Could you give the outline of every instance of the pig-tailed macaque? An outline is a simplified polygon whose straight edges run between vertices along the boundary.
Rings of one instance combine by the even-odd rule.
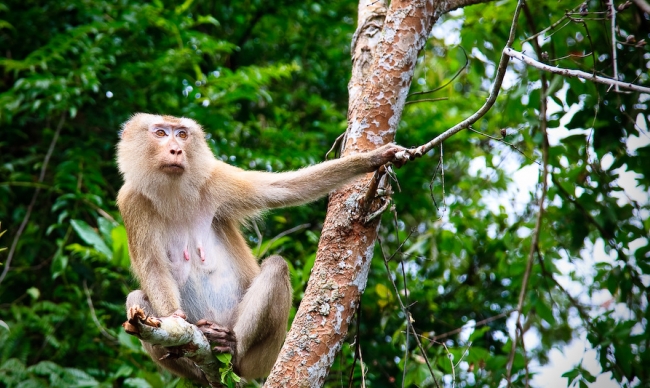
[[[132,269],[142,289],[131,292],[127,298],[127,315],[133,314],[134,308],[141,308],[146,314],[159,317],[177,315],[198,326],[217,352],[232,353],[234,369],[243,378],[252,379],[268,375],[284,341],[292,296],[288,268],[282,256],[272,256],[258,264],[240,231],[242,222],[266,209],[298,205],[313,201],[358,177],[396,159],[395,154],[405,149],[392,143],[372,151],[329,161],[292,172],[274,173],[242,170],[217,160],[207,145],[202,127],[190,119],[139,113],[124,124],[117,152],[118,165],[125,182],[119,193],[117,201],[128,235]],[[202,371],[186,358],[170,357],[159,359],[169,352],[164,348],[143,343],[144,347],[156,362],[173,373],[201,383],[207,383]]]

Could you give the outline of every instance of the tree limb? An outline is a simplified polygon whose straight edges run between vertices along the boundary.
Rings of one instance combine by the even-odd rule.
[[[27,208],[27,210],[13,240],[6,260],[4,264],[4,268],[0,276],[0,284],[4,280],[10,268],[10,265],[16,250],[18,242],[29,220],[31,213],[41,189],[38,185],[35,190],[30,203]],[[43,182],[50,158],[57,142],[65,120],[66,114],[63,113],[60,119],[56,130],[45,157],[42,166],[38,181],[39,184]]]
[[[351,319],[358,306],[359,296],[365,289],[376,240],[379,216],[368,223],[361,201],[372,177],[368,176],[352,185],[331,194],[316,259],[304,297],[277,361],[266,383],[268,387],[321,386],[347,333]],[[353,67],[349,90],[348,128],[343,143],[343,156],[374,149],[393,140],[407,97],[419,52],[424,46],[432,25],[442,13],[444,4],[433,0],[392,0],[388,12],[384,0],[361,0],[359,7],[359,20],[352,44]],[[382,201],[373,198],[368,211],[373,212],[381,205]]]
[[[423,155],[435,147],[439,145],[445,140],[464,129],[468,128],[486,114],[495,103],[500,91],[506,72],[509,61],[509,57],[506,55],[506,51],[511,49],[515,36],[518,17],[521,9],[521,1],[519,1],[515,13],[511,27],[509,36],[499,62],[495,79],[491,90],[487,100],[482,107],[469,117],[453,127],[447,130],[429,142],[413,149],[409,150],[403,155],[396,155],[404,159],[412,159]]]
[[[650,88],[630,83],[623,82],[609,78],[598,76],[578,70],[571,70],[547,65],[536,60],[520,52],[516,51],[511,48],[504,49],[504,54],[522,61],[525,63],[538,69],[568,77],[575,77],[612,86],[618,86],[618,87],[645,93],[650,93]]]
[[[495,0],[446,0],[440,10],[441,14],[444,14],[454,10],[468,6],[483,3],[487,3]]]
[[[129,311],[130,318],[122,325],[128,333],[136,336],[143,341],[153,345],[157,345],[165,347],[173,347],[172,352],[167,356],[176,357],[186,357],[195,363],[203,372],[211,387],[222,387],[220,370],[220,363],[212,353],[210,344],[198,327],[177,316],[172,316],[159,318],[147,316],[142,309],[136,306]]]

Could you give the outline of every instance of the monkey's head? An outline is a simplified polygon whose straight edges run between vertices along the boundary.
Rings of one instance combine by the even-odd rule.
[[[193,120],[185,118],[138,113],[123,125],[117,155],[118,166],[126,181],[136,185],[142,182],[153,182],[166,183],[179,180],[184,181],[191,180],[195,184],[202,178],[206,169],[205,162],[215,160],[205,141],[205,135],[201,127]]]

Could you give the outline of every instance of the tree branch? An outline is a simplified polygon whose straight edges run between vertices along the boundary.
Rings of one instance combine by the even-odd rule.
[[[441,14],[447,13],[456,9],[462,8],[468,6],[483,3],[487,3],[495,0],[446,0],[440,10]]]
[[[365,289],[376,240],[379,217],[367,222],[367,214],[360,202],[371,179],[370,175],[331,194],[326,221],[323,228],[316,259],[304,297],[277,361],[266,383],[268,387],[318,386],[322,385],[347,333],[350,322],[358,306],[359,297]],[[418,55],[425,43],[431,28],[445,6],[435,0],[392,0],[388,12],[384,0],[361,0],[359,6],[359,20],[352,44],[353,68],[349,88],[350,98],[346,136],[343,142],[343,156],[367,151],[393,141],[411,83]],[[381,206],[382,201],[372,198],[368,209],[371,213]]]
[[[196,326],[177,316],[172,316],[159,318],[147,316],[142,309],[135,307],[130,312],[132,317],[122,325],[128,333],[136,336],[149,344],[172,348],[169,357],[186,357],[195,363],[203,372],[211,387],[222,387],[221,380],[220,363],[212,353],[210,343]]]
[[[18,242],[29,220],[31,213],[41,189],[41,186],[37,187],[27,208],[27,210],[12,242],[7,258],[5,262],[3,271],[0,275],[0,285],[10,269],[10,265],[16,250]],[[45,157],[43,163],[39,177],[37,181],[39,184],[43,182],[49,161],[57,142],[65,120],[66,114],[63,113],[60,119],[56,130]]]
[[[623,82],[609,78],[598,76],[578,70],[573,70],[550,66],[540,62],[520,52],[514,50],[510,48],[504,49],[504,54],[522,61],[525,63],[538,69],[568,77],[576,77],[595,82],[612,86],[616,86],[635,91],[646,93],[650,93],[650,88],[630,83]]]
[[[618,76],[617,53],[616,23],[616,13],[617,11],[613,0],[609,0],[608,4],[610,9],[611,15],[611,30],[612,56],[613,72],[613,76],[614,80],[618,81],[619,77]],[[615,84],[615,91],[619,92],[619,85]]]
[[[541,74],[541,96],[539,116],[540,122],[540,131],[542,135],[542,141],[543,167],[541,179],[542,185],[542,189],[538,204],[539,209],[537,215],[535,228],[533,232],[532,239],[517,307],[515,338],[512,342],[507,367],[506,379],[508,388],[510,387],[512,382],[511,378],[517,344],[520,340],[523,348],[526,370],[526,387],[529,387],[529,377],[528,364],[526,356],[526,350],[523,337],[525,333],[521,320],[523,313],[523,306],[528,284],[532,271],[535,254],[538,250],[544,212],[544,204],[548,189],[548,183],[549,143],[547,133],[547,112],[548,84],[544,73]],[[534,31],[534,22],[532,14],[525,3],[522,4]],[[537,55],[541,57],[541,48],[536,40],[533,42]]]
[[[517,5],[513,19],[508,39],[498,65],[496,77],[487,100],[483,106],[475,113],[460,123],[444,132],[429,142],[413,149],[406,151],[404,155],[397,155],[404,159],[411,159],[420,157],[440,144],[450,137],[464,129],[468,128],[486,114],[495,103],[500,91],[506,72],[509,61],[509,57],[506,55],[506,51],[511,49],[515,36],[517,26],[517,22],[521,9],[522,0],[520,0]]]

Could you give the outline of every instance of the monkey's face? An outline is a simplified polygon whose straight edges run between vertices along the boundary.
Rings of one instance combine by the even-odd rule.
[[[187,147],[190,137],[190,129],[181,123],[174,123],[167,121],[162,121],[149,124],[148,133],[151,143],[155,145],[155,150],[157,164],[161,171],[171,175],[179,175],[183,173],[187,166]]]
[[[183,184],[188,184],[187,180],[196,181],[189,186],[200,185],[209,175],[210,169],[205,167],[215,159],[205,140],[205,135],[201,127],[192,119],[142,113],[138,113],[123,125],[119,143],[117,159],[119,168],[125,180],[133,184],[148,186],[160,177],[172,178],[172,181]],[[154,182],[164,184],[170,183],[168,179]]]

